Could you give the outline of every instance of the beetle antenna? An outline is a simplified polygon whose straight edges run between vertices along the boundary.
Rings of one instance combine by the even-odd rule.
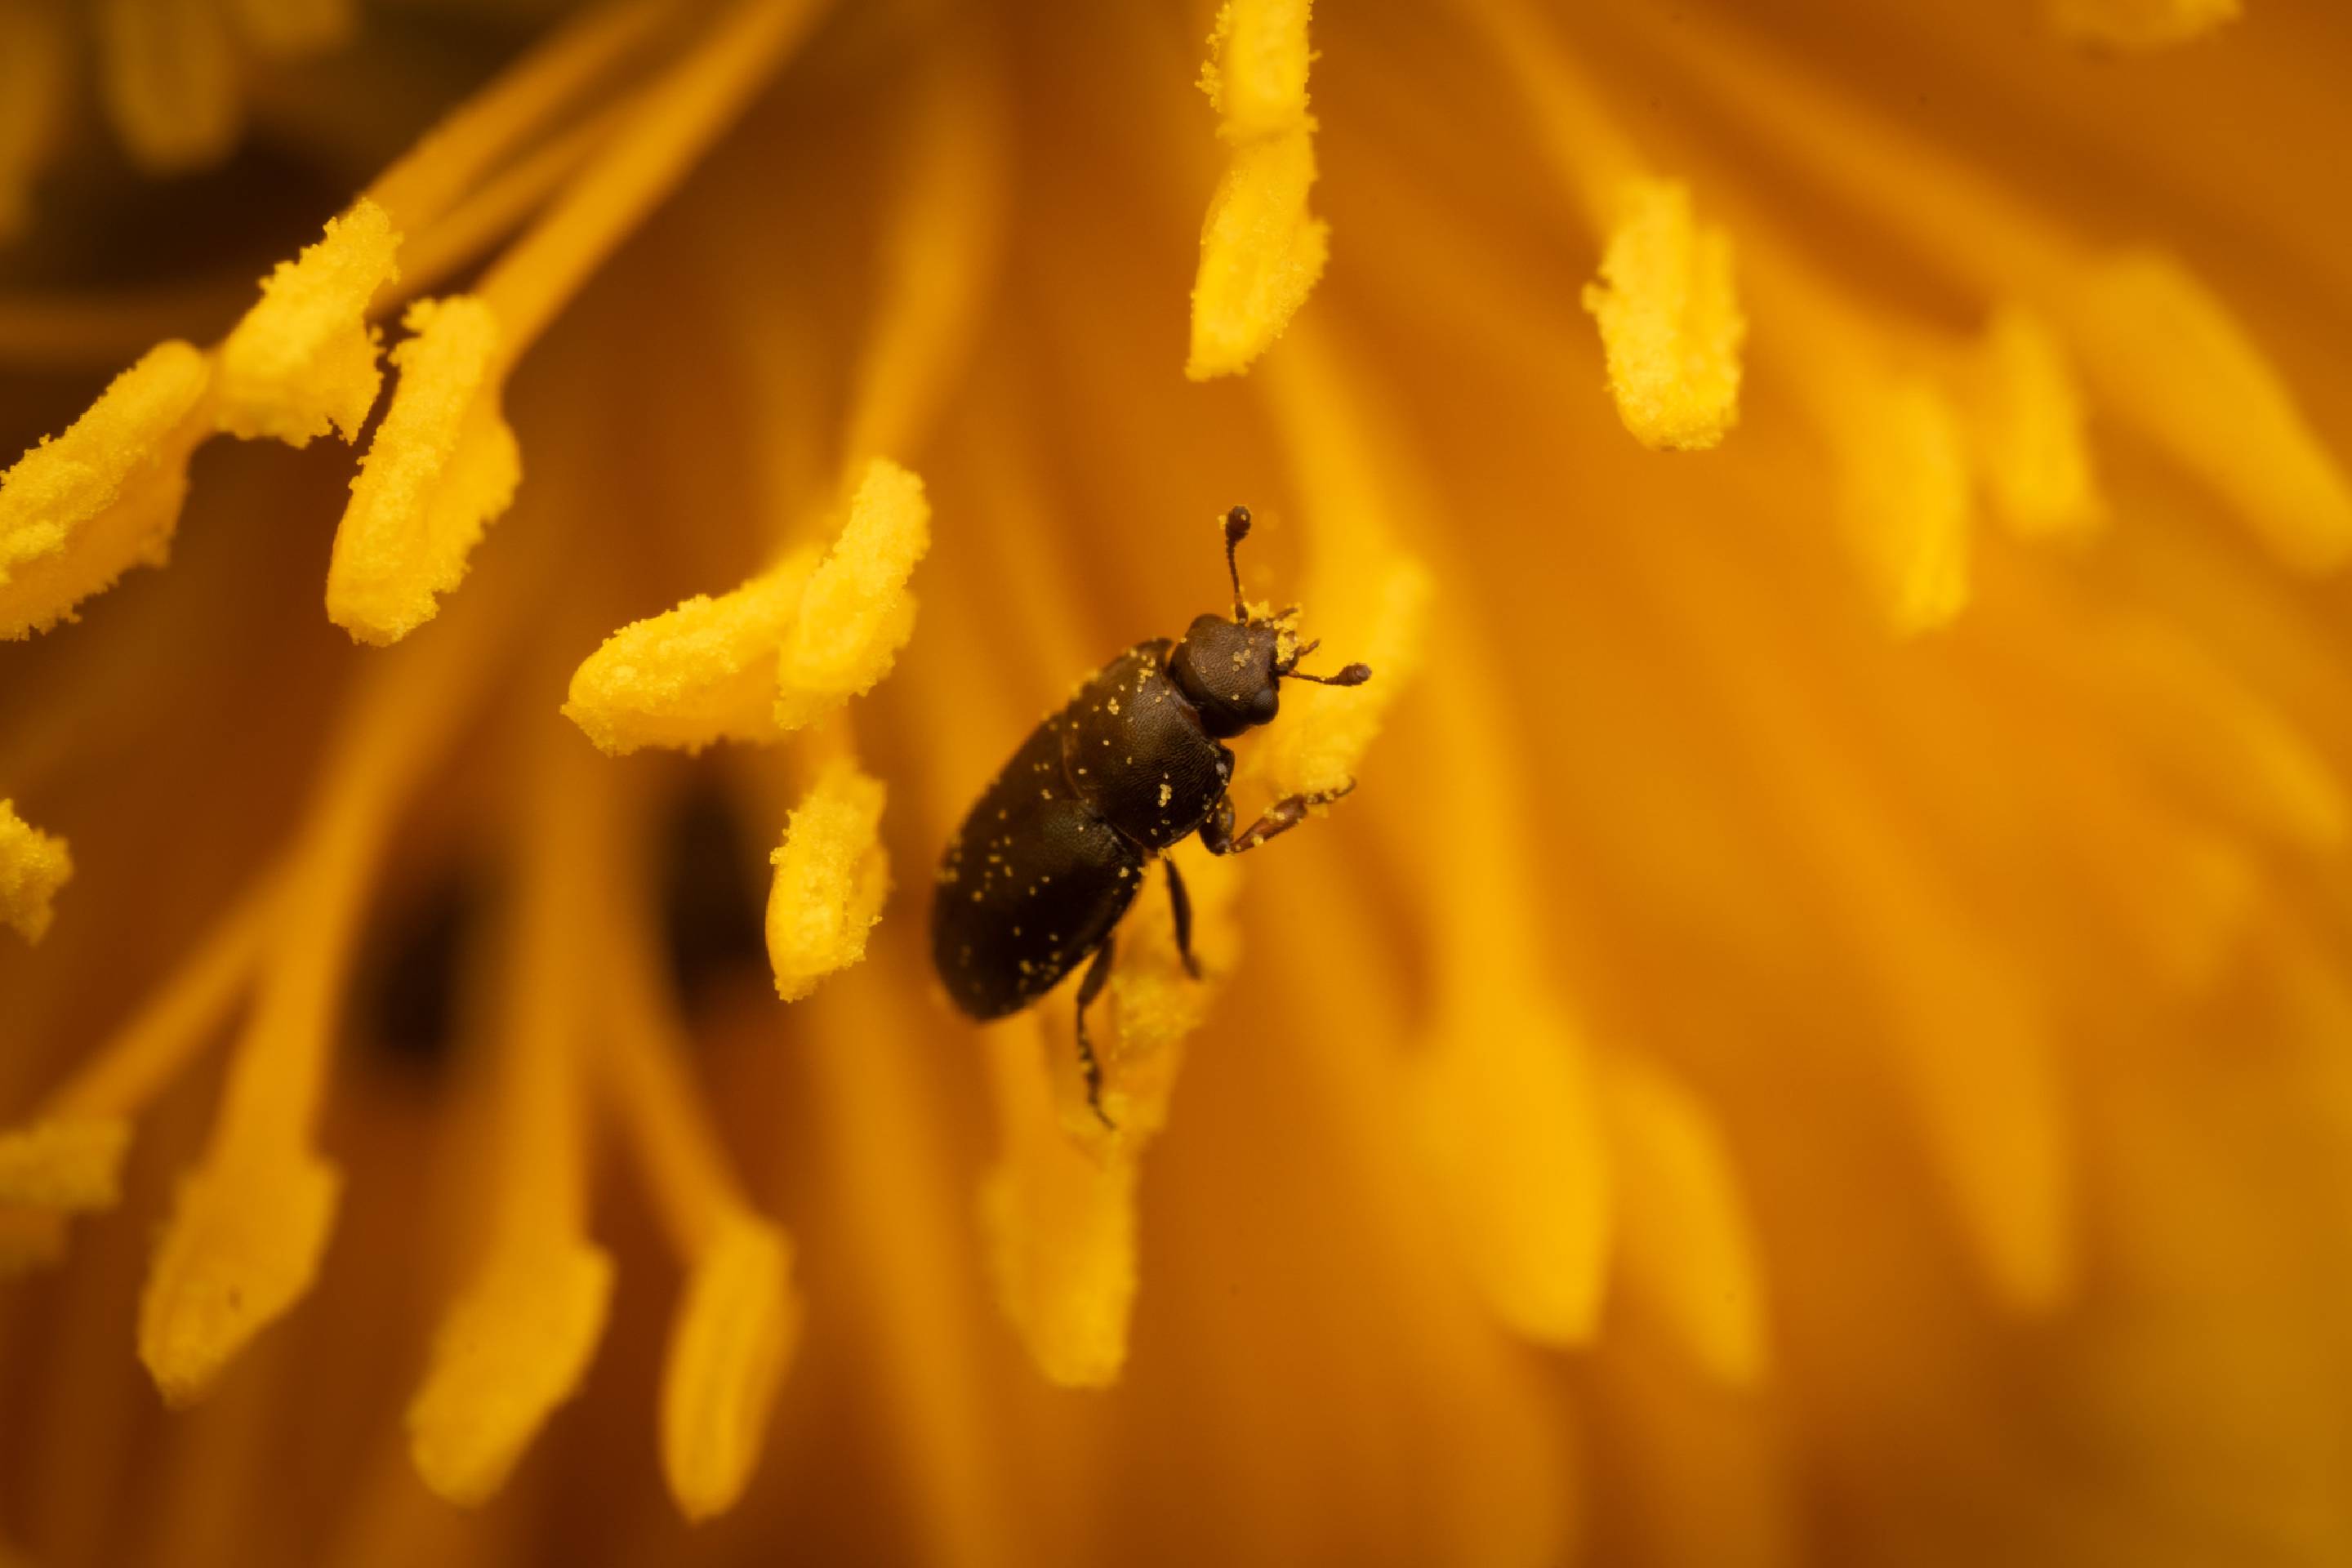
[[[1223,526],[1225,550],[1234,598],[1235,621],[1245,624],[1247,617],[1239,581],[1235,552],[1239,543],[1248,536],[1252,522],[1251,513],[1245,506],[1236,504],[1226,514]]]
[[[1347,666],[1335,675],[1318,676],[1295,670],[1286,672],[1288,678],[1307,680],[1329,686],[1347,687],[1360,686],[1370,679],[1372,672],[1368,664],[1355,663]]]

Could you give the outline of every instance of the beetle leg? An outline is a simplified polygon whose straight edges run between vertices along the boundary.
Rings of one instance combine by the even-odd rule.
[[[1108,980],[1114,947],[1113,939],[1107,936],[1082,979],[1076,1000],[1076,1048],[1089,1107],[1108,1130],[1117,1128],[1101,1106],[1102,1071],[1087,1031],[1086,1015],[1088,1005],[1097,997]]]
[[[1237,835],[1234,831],[1234,815],[1229,797],[1221,799],[1200,831],[1202,840],[1213,854],[1229,855],[1243,853],[1291,828],[1306,818],[1311,808],[1334,802],[1353,790],[1353,781],[1336,790],[1285,797],[1271,804],[1250,827]]]
[[[1191,947],[1192,910],[1187,889],[1173,858],[1163,858],[1171,908],[1176,945],[1182,963],[1189,976],[1196,981],[1202,979],[1201,972]]]

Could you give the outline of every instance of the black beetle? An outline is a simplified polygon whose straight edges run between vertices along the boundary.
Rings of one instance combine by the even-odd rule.
[[[1251,527],[1248,509],[1236,505],[1224,519],[1225,550],[1235,598],[1233,619],[1204,613],[1181,639],[1139,643],[1087,679],[1067,703],[1034,730],[982,795],[945,849],[937,879],[932,921],[933,962],[955,1005],[978,1021],[1005,1016],[1035,1002],[1091,953],[1077,997],[1077,1048],[1090,1104],[1100,1118],[1100,1071],[1086,1026],[1086,1010],[1108,979],[1115,929],[1136,896],[1149,863],[1194,831],[1219,856],[1248,851],[1347,791],[1281,798],[1238,836],[1228,793],[1234,754],[1221,742],[1276,718],[1280,679],[1356,687],[1372,673],[1361,663],[1323,678],[1296,668],[1317,644],[1295,645],[1285,616],[1253,619],[1243,602],[1234,552]],[[1173,860],[1164,859],[1180,957],[1194,978],[1189,900]]]

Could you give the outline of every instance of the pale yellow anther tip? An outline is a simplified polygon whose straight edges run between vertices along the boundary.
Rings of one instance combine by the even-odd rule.
[[[1587,1342],[1597,1330],[1613,1236],[1612,1173],[1586,1044],[1546,998],[1521,993],[1487,994],[1445,1022],[1419,1064],[1417,1107],[1422,1142],[1469,1274],[1499,1320],[1530,1341],[1560,1346]]]
[[[173,341],[160,344],[114,380],[94,404],[62,436],[42,441],[0,476],[0,639],[20,638],[65,618],[79,602],[107,588],[133,564],[163,564],[185,496],[188,457],[209,426],[202,416],[213,370],[209,357],[188,342]]]
[[[863,960],[869,931],[877,921],[889,884],[887,858],[877,838],[886,787],[845,760],[830,763],[789,819],[782,845],[772,853],[773,877],[765,921],[767,948],[779,996],[789,1002],[807,997],[824,978]]]
[[[325,595],[329,617],[362,642],[383,645],[397,641],[436,615],[439,596],[458,585],[484,531],[510,503],[520,479],[520,451],[502,415],[499,325],[487,303],[471,297],[459,296],[412,304],[404,322],[412,334],[391,353],[401,380],[352,488],[352,495],[334,540]]]
[[[380,391],[379,333],[366,320],[367,306],[379,289],[398,279],[396,258],[401,240],[383,207],[362,196],[350,211],[327,222],[324,237],[261,281],[262,298],[234,328],[219,351],[218,427],[244,438],[274,437],[299,447],[333,429],[344,441],[354,441]]]
[[[687,1519],[698,1521],[725,1512],[740,1499],[761,1454],[775,1394],[791,1359],[799,1327],[799,1309],[791,1288],[789,1243],[776,1227],[746,1215],[725,1220],[719,1234],[697,1258],[672,1330],[661,1394],[661,1445],[664,1471],[674,1500]]]
[[[1228,165],[1207,211],[1192,300],[1187,376],[1198,381],[1242,372],[1277,340],[1318,280],[1328,256],[1328,226],[1309,213],[1307,195],[1318,176],[1307,89],[1310,61],[1308,0],[1230,0],[1219,14],[1202,84],[1220,115],[1219,136],[1233,147]]]
[[[613,1277],[612,1260],[602,1250],[584,1241],[549,1237],[502,1253],[446,1315],[436,1339],[430,1369],[406,1416],[412,1460],[421,1479],[437,1496],[463,1507],[484,1503],[500,1489],[554,1408],[576,1392],[603,1332]]]
[[[921,479],[892,461],[877,458],[868,464],[838,538],[803,591],[798,614],[780,649],[776,665],[775,723],[784,731],[799,729],[870,689],[887,674],[913,630],[916,605],[906,584],[929,546],[930,510]]]
[[[1967,405],[1971,447],[1996,514],[2013,532],[2029,539],[2075,539],[2095,531],[2105,519],[2105,507],[2095,479],[2084,401],[2061,343],[2047,323],[2021,306],[2005,305],[1997,310],[1977,354]]]
[[[802,551],[725,595],[696,595],[668,611],[622,627],[577,668],[562,710],[601,751],[619,756],[650,745],[696,751],[722,740],[763,741],[782,734],[775,719],[777,659],[819,556],[814,549]]]
[[[1843,473],[1839,513],[1868,592],[1891,631],[1905,636],[1923,633],[1948,624],[1967,604],[1970,589],[1970,492],[1967,452],[1958,414],[1943,393],[1920,379],[1895,378],[1871,384],[1866,393],[1852,399],[1835,433]]]
[[[1730,237],[1720,228],[1698,224],[1688,189],[1678,182],[1644,178],[1627,182],[1622,195],[1622,214],[1608,238],[1597,283],[1586,286],[1582,303],[1599,322],[1613,397],[1627,431],[1652,448],[1704,449],[1717,446],[1737,421],[1746,324],[1734,289]]]
[[[2240,16],[2240,0],[2050,0],[2050,24],[2064,39],[2093,47],[2128,51],[2152,50],[2193,40]]]
[[[236,1353],[310,1289],[337,1209],[341,1176],[331,1165],[307,1155],[209,1164],[186,1176],[149,1276],[141,1305],[138,1352],[167,1403],[181,1406],[204,1396]]]
[[[1408,687],[1423,658],[1433,580],[1424,566],[1406,556],[1365,564],[1370,584],[1371,616],[1368,626],[1343,650],[1346,659],[1369,663],[1373,677],[1363,686],[1345,689],[1292,682],[1284,689],[1281,723],[1272,727],[1244,769],[1248,777],[1265,780],[1276,795],[1333,794],[1352,784],[1396,698]]]
[[[121,1202],[121,1171],[131,1135],[131,1123],[120,1118],[66,1117],[40,1121],[22,1129],[0,1134],[0,1205],[17,1205],[66,1211],[107,1209]]]
[[[47,932],[54,918],[54,899],[74,873],[68,841],[33,827],[18,816],[11,801],[0,799],[0,920],[27,942],[38,942]]]

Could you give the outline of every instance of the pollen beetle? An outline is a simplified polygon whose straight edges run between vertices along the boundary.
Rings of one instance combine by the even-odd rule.
[[[1232,618],[1203,613],[1181,638],[1138,643],[1091,676],[1063,708],[1038,725],[983,793],[945,849],[937,878],[931,930],[934,963],[951,1000],[977,1021],[1006,1016],[1034,1003],[1090,956],[1077,995],[1076,1047],[1090,1105],[1102,1120],[1100,1071],[1085,1017],[1110,974],[1116,930],[1155,858],[1164,865],[1180,956],[1194,978],[1189,899],[1174,862],[1163,853],[1195,831],[1213,854],[1240,854],[1288,829],[1346,790],[1280,798],[1239,834],[1228,793],[1234,756],[1222,742],[1276,718],[1282,679],[1352,688],[1370,679],[1369,667],[1353,663],[1332,676],[1309,676],[1296,667],[1318,644],[1297,645],[1285,615],[1253,618],[1243,603],[1234,552],[1252,527],[1248,509],[1235,505],[1223,519],[1225,551],[1235,601]]]

